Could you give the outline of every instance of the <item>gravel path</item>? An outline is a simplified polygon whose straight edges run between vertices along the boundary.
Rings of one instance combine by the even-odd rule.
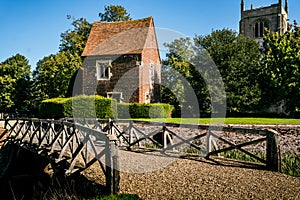
[[[230,166],[218,165],[214,162],[206,160],[202,158],[197,158],[193,160],[180,158],[174,158],[151,155],[146,155],[139,153],[120,151],[120,157],[121,179],[120,187],[121,193],[130,193],[139,195],[143,199],[300,199],[300,179],[275,172],[245,168],[240,165],[236,166],[236,162],[228,162],[223,160],[219,160],[224,164]],[[100,169],[95,165],[88,169],[85,173],[89,178],[99,183],[104,184],[104,177],[94,172]]]

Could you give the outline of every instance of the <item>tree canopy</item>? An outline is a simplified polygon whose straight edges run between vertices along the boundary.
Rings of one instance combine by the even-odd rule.
[[[167,59],[163,61],[162,76],[163,81],[163,85],[168,87],[163,87],[162,94],[162,98],[163,102],[171,103],[176,107],[176,111],[175,115],[179,116],[180,115],[179,111],[185,108],[190,113],[185,113],[191,116],[189,117],[199,115],[199,108],[201,112],[208,111],[210,106],[208,95],[207,87],[206,87],[203,79],[192,63],[195,56],[195,46],[190,38],[180,38],[173,41],[174,42],[163,44],[168,48]],[[192,96],[194,96],[194,92],[197,99],[196,103],[194,102],[190,105]]]
[[[256,109],[260,101],[261,92],[258,80],[256,76],[261,70],[259,61],[260,59],[260,55],[258,43],[253,40],[244,37],[231,30],[224,29],[214,31],[210,34],[205,36],[199,36],[195,38],[196,45],[205,48],[217,66],[223,80],[226,92],[227,104],[227,108],[229,112],[233,111],[240,112],[252,111]]]
[[[269,105],[281,103],[285,104],[285,113],[293,113],[300,108],[300,28],[295,21],[293,26],[285,34],[281,35],[277,33],[268,33],[264,36],[263,53],[262,65],[263,69],[261,76],[264,81],[262,82],[264,104]]]
[[[129,12],[128,14],[126,10],[123,6],[117,5],[108,5],[110,6],[105,6],[104,11],[104,13],[99,13],[100,21],[107,22],[128,21],[132,19],[132,17],[131,19]]]
[[[87,41],[90,31],[92,25],[84,18],[80,18],[75,20],[72,22],[73,28],[68,30],[61,34],[61,43],[59,46],[59,53],[49,55],[38,61],[37,66],[33,74],[33,80],[35,87],[33,93],[36,104],[32,107],[37,107],[38,102],[45,99],[49,98],[60,97],[65,97],[71,80],[73,76],[76,72],[82,65],[81,55],[83,51]]]
[[[5,60],[4,62],[0,63],[0,112],[14,112],[21,109],[27,109],[30,99],[30,66],[28,61],[24,55],[17,54]]]
[[[217,86],[211,80],[217,77],[208,70],[213,70],[210,65],[216,65],[217,69],[220,73],[225,87],[227,102],[227,107],[228,111],[245,112],[256,110],[260,101],[261,91],[259,86],[259,82],[256,75],[260,73],[260,54],[257,42],[238,35],[236,32],[226,29],[214,31],[208,35],[195,37],[193,42],[187,38],[175,39],[172,43],[164,45],[170,49],[167,58],[164,62],[165,65],[171,66],[185,77],[193,89],[198,99],[200,110],[205,111],[212,109],[212,95],[217,102],[221,104],[225,102],[222,92],[217,90]],[[220,96],[219,100],[216,100],[218,95]],[[220,87],[223,83],[218,83]],[[216,94],[210,94],[215,91]]]
[[[74,73],[80,68],[82,63],[79,55],[64,51],[45,57],[37,63],[37,67],[33,74],[33,77],[35,81],[35,86],[36,90],[38,99],[41,100],[49,98],[60,97],[65,97],[70,81]]]
[[[73,30],[68,30],[65,32],[61,34],[61,43],[59,47],[60,52],[61,52],[65,51],[73,54],[77,53],[80,57],[84,49],[90,32],[92,25],[84,18],[79,18],[81,19],[77,19],[72,22],[73,28]]]

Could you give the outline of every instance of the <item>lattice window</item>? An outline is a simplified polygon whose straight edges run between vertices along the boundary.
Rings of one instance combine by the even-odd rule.
[[[268,22],[264,20],[265,21],[260,21],[255,23],[254,28],[254,36],[255,38],[259,38],[263,37],[264,33],[265,35],[265,30],[268,29],[269,29],[269,24]]]
[[[96,74],[97,80],[109,80],[111,77],[111,61],[96,61]]]

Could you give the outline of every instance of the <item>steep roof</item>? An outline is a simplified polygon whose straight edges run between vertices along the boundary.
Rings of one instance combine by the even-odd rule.
[[[94,22],[91,31],[85,48],[82,54],[83,57],[87,56],[98,55],[133,54],[137,54],[141,53],[145,47],[149,31],[154,28],[153,17],[149,17],[144,19],[118,22]]]

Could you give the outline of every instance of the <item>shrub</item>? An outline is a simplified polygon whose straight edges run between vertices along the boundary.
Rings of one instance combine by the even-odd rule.
[[[128,103],[119,103],[118,105],[117,103],[117,108],[118,118],[145,118],[163,118],[170,117],[173,109],[173,106],[172,106],[168,104],[157,103],[153,104],[148,104]]]
[[[68,98],[55,98],[42,101],[39,110],[39,118],[52,118],[56,119],[65,117],[88,118],[113,118],[113,110],[116,106],[116,101],[111,99],[96,95],[97,96],[89,96],[81,95],[76,97]]]
[[[287,152],[289,153],[284,153],[282,156],[282,172],[285,174],[292,175],[290,176],[300,177],[300,155],[295,153]]]
[[[51,98],[53,99],[49,99],[42,101],[39,107],[39,111],[38,114],[39,118],[47,118],[52,119],[52,118],[56,119],[64,117],[68,115],[66,111],[67,104],[69,104],[69,99],[71,98]]]
[[[73,116],[77,118],[95,118],[95,116],[98,118],[105,119],[110,118],[114,118],[113,108],[117,107],[116,106],[116,101],[112,99],[103,97],[98,95],[94,96],[89,96],[81,95],[72,98],[72,102],[73,108],[72,107],[73,112]]]

